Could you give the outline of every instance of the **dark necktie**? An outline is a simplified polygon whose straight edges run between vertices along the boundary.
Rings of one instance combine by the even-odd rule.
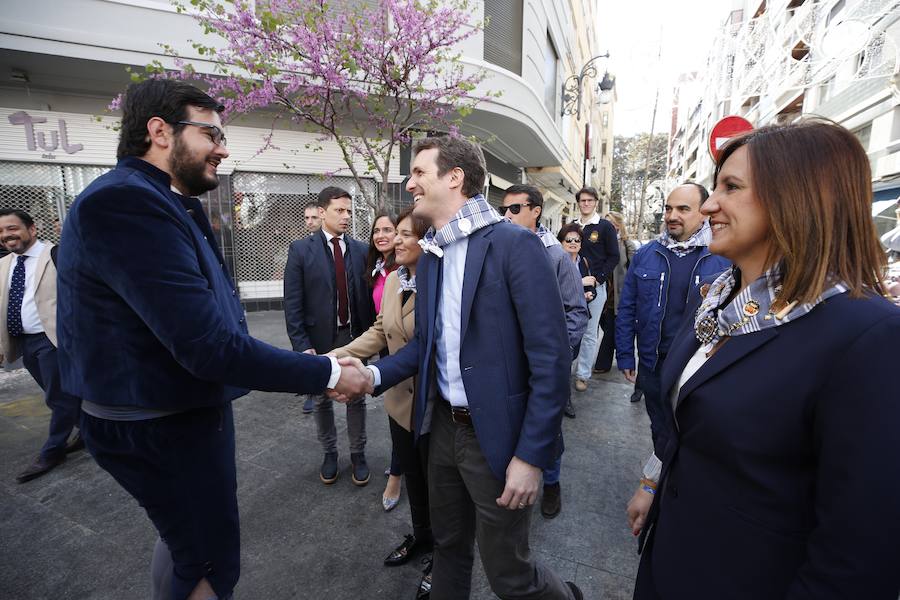
[[[13,270],[13,274],[9,292],[9,298],[7,320],[7,325],[9,336],[19,336],[24,334],[21,311],[25,289],[25,261],[27,256],[21,255],[17,257],[17,263]]]
[[[334,254],[335,272],[337,288],[338,319],[339,325],[343,326],[347,324],[349,320],[347,280],[343,254],[341,250],[339,237],[332,237],[331,242],[334,247]]]

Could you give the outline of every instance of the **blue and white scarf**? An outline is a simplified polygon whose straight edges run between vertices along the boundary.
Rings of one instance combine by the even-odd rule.
[[[679,241],[669,235],[668,231],[664,231],[658,238],[658,242],[679,257],[683,257],[697,248],[709,246],[711,239],[711,228],[708,220],[704,220],[702,225],[687,241]]]
[[[466,237],[478,230],[489,225],[502,221],[502,218],[496,210],[490,206],[480,193],[475,196],[469,198],[451,220],[439,230],[435,231],[433,227],[428,230],[423,238],[418,243],[424,250],[442,258],[444,253],[442,248],[458,240]]]
[[[720,308],[737,284],[738,271],[735,266],[721,274],[711,285],[695,316],[695,335],[702,345],[704,352],[709,352],[724,337],[747,334],[782,325],[795,320],[807,314],[817,305],[828,298],[847,291],[848,287],[842,283],[835,283],[825,289],[822,294],[811,303],[786,302],[778,298],[781,292],[781,267],[779,263],[770,269],[740,292],[726,305]]]
[[[551,247],[555,245],[561,245],[557,237],[552,234],[548,229],[541,224],[539,224],[535,233],[538,235],[545,247]]]
[[[387,274],[384,267],[385,267],[386,262],[382,256],[376,260],[375,266],[371,274],[374,279],[378,275],[386,276]]]
[[[401,294],[405,291],[410,291],[414,293],[416,292],[416,282],[415,275],[410,273],[409,269],[404,264],[397,269],[397,274],[400,286],[397,293]]]

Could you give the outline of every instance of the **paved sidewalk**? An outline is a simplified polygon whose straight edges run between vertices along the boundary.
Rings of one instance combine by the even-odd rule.
[[[373,481],[359,489],[351,484],[343,410],[337,409],[341,475],[336,485],[325,487],[316,476],[321,459],[313,417],[301,414],[302,398],[287,394],[254,392],[234,403],[237,438],[239,499],[242,523],[242,576],[235,593],[236,599],[412,599],[420,576],[418,563],[387,569],[382,560],[410,529],[406,497],[392,513],[383,513],[381,499],[390,450],[387,419],[380,400],[368,399],[368,456]],[[0,597],[14,599],[147,599],[149,588],[148,562],[156,536],[143,510],[84,452],[78,453],[50,474],[26,484],[16,484],[15,475],[33,459],[46,435],[48,413],[39,389],[24,369],[0,374]],[[629,404],[630,387],[619,374],[593,380],[587,392],[574,395],[578,418],[563,420],[567,447],[562,470],[563,513],[546,522],[535,508],[532,548],[566,579],[575,580],[589,599],[630,599],[637,566],[636,544],[626,526],[624,509],[649,448],[649,429],[643,403]],[[248,318],[252,334],[282,347],[289,347],[281,312],[251,313]],[[480,566],[476,564],[472,599],[493,598]]]

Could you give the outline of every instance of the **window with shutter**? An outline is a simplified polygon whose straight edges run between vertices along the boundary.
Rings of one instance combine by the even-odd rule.
[[[485,13],[488,23],[484,30],[484,60],[519,75],[522,71],[522,40],[523,18],[523,0],[484,0]]]

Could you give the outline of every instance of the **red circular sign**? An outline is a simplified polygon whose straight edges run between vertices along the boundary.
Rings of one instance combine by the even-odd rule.
[[[714,161],[717,160],[719,151],[729,139],[746,132],[752,131],[754,127],[749,121],[742,117],[738,116],[726,116],[717,122],[711,131],[709,141],[709,151]]]

